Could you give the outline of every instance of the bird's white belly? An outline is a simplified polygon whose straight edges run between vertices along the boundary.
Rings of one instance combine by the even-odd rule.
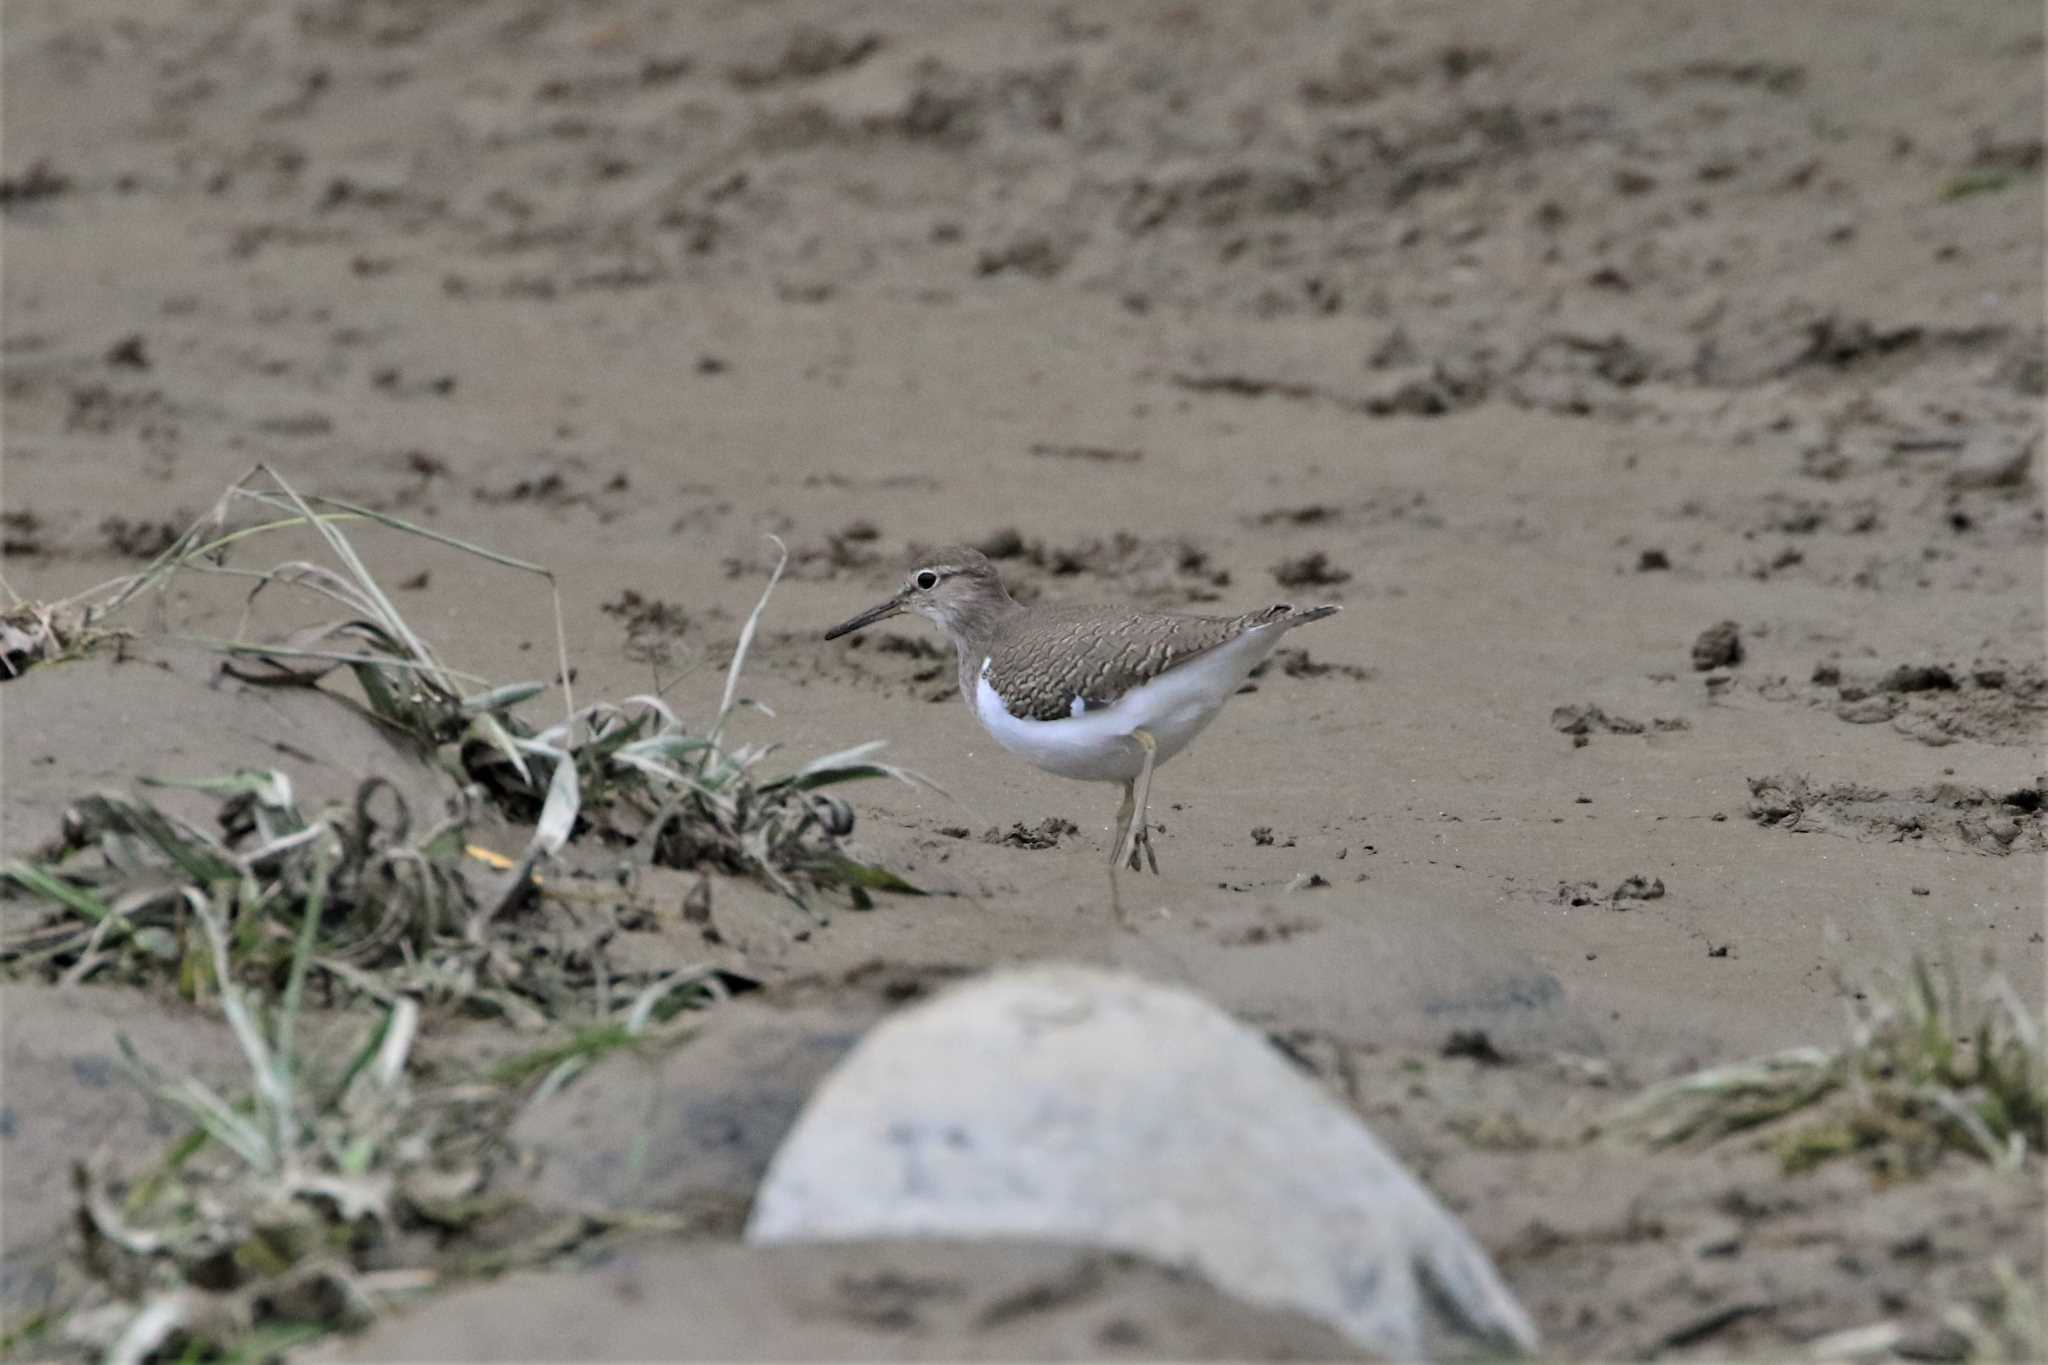
[[[1142,748],[1130,735],[1142,727],[1156,740],[1155,766],[1165,762],[1191,742],[1278,641],[1281,633],[1269,626],[1248,631],[1229,643],[1176,667],[1128,692],[1108,707],[1083,710],[1068,718],[1046,721],[1013,717],[987,679],[987,661],[983,665],[972,702],[979,720],[998,745],[1047,771],[1078,780],[1128,782],[1136,778],[1142,766]]]

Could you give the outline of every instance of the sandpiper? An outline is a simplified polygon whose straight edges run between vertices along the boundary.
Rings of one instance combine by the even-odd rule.
[[[829,641],[903,612],[921,616],[945,630],[957,649],[960,693],[995,742],[1046,771],[1080,780],[1122,783],[1123,794],[1109,866],[1139,868],[1140,848],[1155,875],[1159,869],[1146,831],[1151,772],[1190,744],[1288,630],[1340,611],[1335,604],[1298,610],[1286,603],[1231,617],[1156,612],[1120,605],[1019,604],[1009,596],[990,560],[973,548],[954,546],[926,555],[892,596],[825,633]]]

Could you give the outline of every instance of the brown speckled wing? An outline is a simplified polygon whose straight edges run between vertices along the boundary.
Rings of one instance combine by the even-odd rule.
[[[987,678],[1013,716],[1048,721],[1070,718],[1076,696],[1090,709],[1110,705],[1130,689],[1240,635],[1244,630],[1288,617],[1292,608],[1282,605],[1231,618],[1161,613],[1105,613],[1101,608],[1046,606],[1034,609],[993,641]],[[980,660],[964,660],[963,683],[970,686],[980,671]]]

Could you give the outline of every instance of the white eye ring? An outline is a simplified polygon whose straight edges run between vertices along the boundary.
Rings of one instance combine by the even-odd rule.
[[[936,587],[940,577],[931,570],[927,569],[917,573],[914,580],[915,586],[921,590],[928,591]]]

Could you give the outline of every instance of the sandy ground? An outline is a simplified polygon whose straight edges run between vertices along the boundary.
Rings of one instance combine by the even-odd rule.
[[[1296,1044],[1469,1220],[1563,1353],[1783,1351],[1828,1331],[1897,1318],[1938,1351],[1941,1304],[1981,1289],[1994,1252],[2040,1270],[2039,1193],[1962,1167],[1880,1192],[1848,1162],[1797,1178],[1748,1149],[1650,1157],[1576,1140],[1618,1089],[1705,1062],[1839,1037],[1847,991],[1914,955],[2001,967],[2034,1000],[2043,990],[2043,300],[2041,12],[2023,4],[873,4],[13,3],[4,27],[5,568],[14,590],[45,601],[134,569],[253,463],[547,565],[559,575],[581,696],[661,689],[687,716],[715,709],[725,658],[783,538],[794,553],[747,674],[751,733],[802,757],[873,737],[960,799],[879,784],[859,792],[858,849],[934,892],[812,930],[740,885],[714,891],[720,954],[776,989],[820,990],[869,963],[912,973],[1061,955],[1186,982]],[[1111,921],[1102,866],[1116,791],[1042,776],[994,750],[959,703],[935,634],[900,622],[828,645],[820,631],[890,591],[920,545],[982,543],[1018,594],[1232,612],[1279,600],[1336,601],[1154,786],[1162,878],[1126,881],[1135,928]],[[205,703],[107,676],[32,672],[4,690],[7,847],[28,847],[80,788],[189,766],[218,736]],[[544,591],[395,536],[373,544],[412,621],[460,665],[496,679],[545,675],[552,641]],[[188,634],[235,630],[239,602],[181,592],[162,621]],[[1512,1066],[1436,1057],[1452,1031],[1482,1029]],[[678,924],[645,948],[687,962],[708,951]],[[1694,653],[1722,621],[1741,639],[1739,660]],[[1121,1271],[1105,1294],[1187,1293]],[[1274,1326],[1274,1352],[1313,1352],[1298,1324]],[[1526,1141],[1474,1124],[1513,1110]],[[1151,1343],[1200,1354],[1199,1331]]]

